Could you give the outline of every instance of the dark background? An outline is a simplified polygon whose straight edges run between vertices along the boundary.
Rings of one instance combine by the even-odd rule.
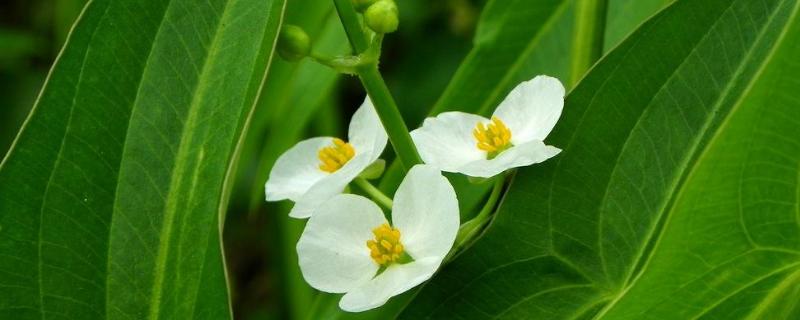
[[[401,15],[400,30],[386,38],[380,67],[400,106],[416,106],[412,108],[403,108],[408,123],[419,123],[436,100],[470,47],[470,42],[483,0],[397,0]],[[68,35],[73,22],[78,16],[86,0],[2,0],[0,4],[0,155],[5,155],[18,131],[32,107],[51,66]],[[251,213],[246,204],[238,204],[234,195],[226,221],[224,240],[232,290],[234,313],[238,319],[286,319],[291,313],[289,309],[285,261],[281,258],[286,246],[280,243],[280,218],[270,212],[267,205]],[[340,77],[334,95],[341,119],[347,119],[363,98],[363,89],[354,77]],[[289,6],[302,6],[305,0],[289,0]],[[347,123],[343,120],[341,125],[346,127]]]

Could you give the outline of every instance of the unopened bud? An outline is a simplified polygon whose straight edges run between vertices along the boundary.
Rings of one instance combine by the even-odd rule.
[[[375,3],[377,0],[352,0],[354,8],[359,12],[363,12],[368,9],[371,5]]]
[[[302,59],[310,53],[311,47],[311,42],[309,37],[303,29],[294,25],[284,25],[281,30],[278,41],[277,49],[280,56],[287,61],[297,61]]]
[[[370,6],[366,11],[364,15],[365,17],[365,21],[368,27],[377,33],[385,34],[393,32],[397,30],[399,22],[398,13],[398,9],[395,3],[390,0],[379,0]]]

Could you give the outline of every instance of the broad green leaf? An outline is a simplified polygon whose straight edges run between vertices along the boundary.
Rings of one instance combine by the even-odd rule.
[[[468,318],[619,319],[736,319],[795,319],[800,312],[797,295],[800,288],[800,217],[798,212],[800,177],[800,85],[795,76],[800,70],[800,20],[797,0],[718,0],[679,1],[655,16],[599,63],[567,98],[564,115],[547,142],[564,148],[564,152],[547,163],[520,170],[493,223],[480,240],[437,275],[406,310],[405,319],[453,317]]]
[[[283,9],[283,0],[139,1],[95,1],[89,2],[56,63],[34,109],[0,169],[0,318],[22,319],[47,318],[80,319],[230,318],[228,294],[220,241],[220,226],[229,191],[229,174],[235,167],[237,145],[266,73]]]
[[[652,257],[643,268],[642,274],[630,282],[627,291],[605,309],[605,318],[641,319],[644,314],[650,319],[679,318],[731,319],[736,318],[763,319],[800,319],[800,173],[800,83],[796,76],[800,70],[800,21],[797,4],[787,0],[781,9],[769,18],[775,33],[781,33],[778,46],[770,48],[768,35],[763,33],[750,57],[767,54],[763,59],[746,67],[756,68],[754,76],[733,103],[734,111],[721,121],[720,129],[687,170],[683,184],[665,213],[665,225]],[[790,25],[782,25],[787,18]],[[741,38],[742,43],[752,39]]]

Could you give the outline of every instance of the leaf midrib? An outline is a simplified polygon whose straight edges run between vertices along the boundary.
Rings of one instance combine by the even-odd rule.
[[[198,115],[197,109],[200,108],[206,86],[210,61],[215,60],[223,22],[230,13],[229,7],[233,1],[225,0],[223,12],[217,20],[213,38],[207,53],[203,59],[203,63],[192,97],[187,113],[188,117],[181,130],[181,137],[170,181],[170,186],[167,192],[163,223],[159,238],[159,246],[154,269],[154,279],[151,292],[149,319],[158,319],[159,315],[167,259],[170,245],[169,236],[173,229],[175,217],[177,213],[178,198],[171,192],[179,189],[182,180],[187,170],[185,161],[181,161],[189,156],[192,136],[190,132],[196,124]],[[193,179],[197,178],[198,173],[195,167]],[[202,159],[198,159],[196,166],[202,164]],[[170,6],[175,2],[170,2]],[[169,12],[169,8],[164,12]],[[199,152],[201,157],[203,153]]]
[[[153,41],[148,50],[148,55],[142,68],[142,76],[138,79],[136,94],[132,100],[131,105],[136,107],[142,88],[144,74],[149,67],[149,64],[152,59],[153,50],[156,44],[156,39],[161,32],[166,21],[166,17],[169,6],[174,2],[170,1],[170,3],[164,8],[159,25],[153,34]],[[109,281],[110,271],[112,267],[111,250],[112,229],[109,227],[107,244],[106,265],[105,288],[105,309],[106,317],[109,317],[109,305],[110,299]],[[122,170],[120,170],[123,159],[122,157],[126,152],[129,139],[126,138],[122,143],[122,147],[120,155],[120,162],[118,165],[116,181],[117,183],[114,193],[115,199],[112,205],[113,211],[109,218],[109,226],[113,225],[114,217],[118,211],[116,196],[119,195],[120,179]],[[126,135],[130,130],[130,125],[134,110],[132,109],[130,115],[127,120]],[[86,8],[90,7],[87,4]],[[118,311],[122,312],[119,308]],[[94,0],[90,0],[92,3]]]

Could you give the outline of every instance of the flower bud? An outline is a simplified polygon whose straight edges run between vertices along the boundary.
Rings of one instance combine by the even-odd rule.
[[[363,12],[368,9],[371,5],[375,3],[377,0],[352,0],[354,8],[359,12]]]
[[[370,6],[366,11],[364,15],[367,26],[374,31],[381,34],[390,33],[396,31],[399,23],[398,13],[398,9],[395,3],[390,0],[379,0]]]
[[[311,42],[309,37],[303,29],[294,25],[284,25],[281,30],[278,41],[277,50],[280,56],[287,61],[298,61],[309,55],[311,48]]]

